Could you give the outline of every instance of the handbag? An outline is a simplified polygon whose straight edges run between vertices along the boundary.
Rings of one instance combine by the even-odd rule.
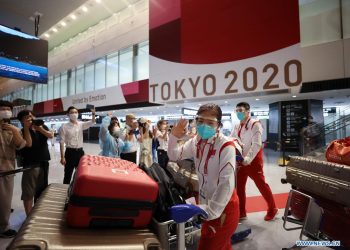
[[[350,137],[345,137],[347,138],[339,139],[335,140],[331,142],[326,151],[326,157],[327,161],[341,164],[350,165]]]

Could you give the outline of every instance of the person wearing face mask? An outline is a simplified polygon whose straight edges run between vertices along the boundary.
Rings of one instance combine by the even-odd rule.
[[[150,167],[151,166],[153,162],[152,157],[152,142],[153,136],[151,131],[150,130],[150,126],[146,118],[140,118],[139,121],[139,125],[141,137],[140,142],[140,164],[143,163],[146,167]]]
[[[123,142],[120,138],[121,133],[118,118],[114,117],[107,116],[103,118],[99,133],[100,147],[102,150],[101,155],[104,156],[118,158],[120,157],[120,153],[124,146]]]
[[[187,132],[188,121],[182,119],[174,126],[169,137],[168,154],[171,161],[176,161],[190,158],[194,158],[195,168],[198,176],[199,186],[199,206],[208,213],[208,219],[203,222],[201,230],[201,236],[198,249],[203,250],[231,250],[231,238],[237,227],[239,219],[239,207],[237,194],[235,188],[236,154],[234,141],[226,137],[220,132],[222,113],[221,108],[215,104],[205,104],[200,107],[197,113],[196,121],[197,135],[186,141],[183,145],[179,146],[177,141],[185,136]]]
[[[64,177],[63,184],[69,184],[74,170],[78,165],[81,157],[84,155],[83,146],[83,130],[85,130],[92,126],[95,122],[95,109],[91,109],[92,115],[92,120],[85,122],[78,121],[78,110],[72,106],[67,109],[67,114],[69,118],[69,122],[63,125],[59,131],[60,137],[60,141],[61,163],[64,167]],[[66,150],[64,150],[64,145],[66,145]]]
[[[239,197],[240,211],[240,219],[246,219],[247,217],[245,203],[246,205],[246,195],[245,188],[248,176],[254,181],[254,182],[267,203],[268,207],[267,213],[263,219],[267,221],[273,220],[278,211],[274,199],[272,192],[268,184],[266,183],[263,171],[263,156],[262,135],[263,129],[260,122],[250,117],[250,105],[244,101],[236,105],[236,114],[240,122],[234,129],[231,134],[232,137],[240,139],[243,145],[243,160],[240,165],[237,175],[237,192]]]
[[[125,128],[122,133],[121,139],[124,141],[124,145],[120,158],[126,160],[133,162],[136,164],[137,162],[137,151],[139,147],[139,143],[141,136],[138,127],[138,122],[136,118],[133,114],[127,114],[126,117],[126,123]]]
[[[154,131],[155,136],[159,143],[159,145],[157,149],[157,156],[159,165],[164,169],[166,169],[169,160],[167,152],[168,148],[168,142],[169,138],[168,131],[168,126],[167,121],[163,120],[159,120],[161,121],[158,121],[157,126]]]
[[[300,136],[301,134],[300,143],[301,141],[300,150],[302,154],[303,155],[309,153],[323,146],[322,141],[322,135],[321,137],[322,132],[322,128],[321,127],[318,123],[314,122],[313,118],[310,114],[307,118],[307,126],[301,129]]]
[[[30,147],[25,147],[19,151],[19,155],[21,156],[22,162],[24,168],[30,168],[30,170],[23,171],[21,184],[22,190],[21,200],[23,200],[23,203],[26,214],[28,216],[33,206],[33,198],[35,202],[39,197],[41,193],[48,185],[48,171],[50,156],[47,140],[52,138],[53,134],[49,130],[47,126],[42,123],[40,124],[34,122],[35,118],[33,112],[29,110],[23,110],[18,113],[17,118],[21,123],[23,128],[21,132],[25,133],[26,122],[29,120],[33,122],[29,128],[32,144]]]
[[[15,168],[16,150],[22,149],[26,146],[30,147],[32,143],[29,130],[31,123],[28,119],[24,125],[24,129],[23,138],[19,129],[9,123],[12,116],[12,111],[13,105],[7,101],[0,100],[0,172],[4,172],[14,170]],[[9,176],[0,177],[0,199],[1,203],[0,208],[0,238],[11,238],[15,236],[17,232],[14,230],[8,228],[10,215],[14,184],[14,175],[7,175]]]

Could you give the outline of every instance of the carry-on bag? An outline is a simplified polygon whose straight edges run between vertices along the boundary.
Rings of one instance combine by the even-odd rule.
[[[79,229],[66,227],[66,214],[64,208],[68,185],[60,184],[51,184],[42,194],[16,236],[7,249],[12,250],[35,249],[42,250],[46,249],[55,250],[73,249],[78,250],[93,250],[104,249],[123,250],[127,249],[144,250],[161,250],[160,244],[155,234],[151,232],[148,228],[140,229],[106,229],[102,230],[96,229]]]
[[[346,137],[346,138],[335,140],[331,142],[326,151],[326,157],[328,161],[348,165],[350,166],[350,137]]]
[[[80,160],[72,186],[68,201],[67,218],[67,225],[74,227],[126,227],[141,228],[147,226],[150,222],[152,217],[152,213],[158,193],[158,184],[152,179],[134,163],[116,158],[97,156],[85,155]]]
[[[179,188],[175,186],[175,184],[172,179],[168,176],[167,172],[157,163],[153,163],[150,167],[146,167],[143,163],[140,167],[158,184],[159,191],[154,212],[154,216],[156,220],[160,222],[164,222],[169,220],[169,208],[177,204],[182,204],[186,202],[181,195]]]

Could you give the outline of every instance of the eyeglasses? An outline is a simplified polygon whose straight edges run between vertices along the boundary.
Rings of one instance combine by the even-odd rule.
[[[204,124],[208,125],[212,127],[216,127],[218,124],[218,120],[215,118],[209,117],[197,116],[195,120],[196,120],[196,124],[199,125]]]

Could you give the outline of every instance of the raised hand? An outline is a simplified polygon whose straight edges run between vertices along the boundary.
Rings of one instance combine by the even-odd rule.
[[[176,137],[179,138],[181,138],[186,135],[187,131],[188,121],[184,119],[180,119],[178,123],[172,128],[171,134]]]

